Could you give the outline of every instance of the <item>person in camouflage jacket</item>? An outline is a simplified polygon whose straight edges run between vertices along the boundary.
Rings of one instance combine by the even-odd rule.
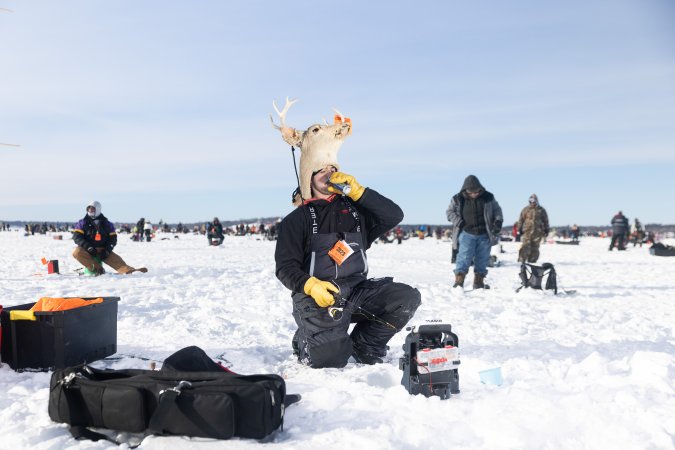
[[[549,233],[549,222],[546,210],[540,205],[536,194],[532,194],[529,198],[529,205],[522,210],[517,224],[522,236],[521,239],[522,244],[519,253],[518,261],[523,262],[535,263],[538,259],[540,254],[539,249],[541,242]]]

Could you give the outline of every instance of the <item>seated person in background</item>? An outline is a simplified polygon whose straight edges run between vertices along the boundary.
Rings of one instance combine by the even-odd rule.
[[[221,245],[224,239],[223,227],[218,218],[214,217],[213,221],[207,225],[207,238],[210,245]]]
[[[87,213],[72,229],[73,239],[77,246],[73,253],[73,257],[96,276],[104,273],[102,261],[120,273],[130,273],[137,270],[125,263],[123,259],[112,251],[117,243],[117,236],[114,226],[101,212],[101,204],[97,201],[92,201],[86,208]]]

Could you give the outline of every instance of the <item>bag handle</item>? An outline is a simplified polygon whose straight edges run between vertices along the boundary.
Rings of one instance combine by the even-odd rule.
[[[177,398],[182,392],[183,389],[192,387],[192,383],[188,381],[182,380],[173,388],[161,390],[159,393],[159,401],[156,409],[150,419],[148,425],[148,432],[155,434],[164,434],[165,424],[167,416],[175,403]]]
[[[180,395],[180,391],[173,389],[160,392],[159,402],[156,409],[150,419],[148,425],[148,432],[155,434],[165,434],[164,429],[165,429],[164,425],[168,414],[171,409],[171,406],[176,403],[176,398]]]

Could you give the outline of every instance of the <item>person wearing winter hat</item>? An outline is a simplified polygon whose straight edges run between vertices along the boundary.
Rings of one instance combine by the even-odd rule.
[[[123,259],[112,251],[117,243],[117,236],[114,225],[101,213],[101,204],[97,201],[93,201],[86,206],[86,215],[76,223],[72,231],[73,239],[77,246],[73,252],[73,257],[95,276],[105,273],[102,262],[113,268],[119,273],[130,273],[137,270],[125,263]],[[148,271],[144,267],[138,271]]]
[[[149,219],[144,224],[143,231],[144,237],[145,235],[146,242],[150,242],[152,237],[153,229],[153,227]]]
[[[641,223],[638,218],[634,218],[634,224],[631,230],[631,235],[633,243],[634,248],[638,243],[642,248],[643,241],[645,236],[645,232],[643,227]]]
[[[520,262],[535,263],[538,259],[540,255],[539,249],[541,242],[549,233],[550,229],[548,216],[546,210],[540,205],[536,194],[532,194],[528,200],[528,206],[524,207],[521,212],[517,224],[521,234],[521,245],[518,260]]]
[[[299,361],[314,368],[327,367],[344,367],[351,356],[357,363],[370,364],[381,363],[387,351],[389,340],[409,322],[421,302],[420,291],[405,284],[394,282],[392,278],[367,279],[368,267],[366,251],[379,237],[396,226],[403,218],[403,213],[399,206],[373,189],[364,187],[351,175],[338,171],[334,165],[313,168],[310,181],[311,191],[303,194],[304,202],[280,222],[275,254],[277,278],[292,292],[293,314],[298,328],[292,342],[293,350]],[[336,187],[336,182],[350,187],[348,195]],[[355,323],[353,331],[349,334],[350,323]]]
[[[224,240],[223,226],[217,217],[214,217],[213,221],[205,226],[206,232],[209,245],[221,245]]]
[[[140,218],[136,225],[134,235],[132,236],[132,240],[139,242],[143,241],[144,230],[145,226],[145,218],[141,217],[143,218]]]
[[[492,193],[486,191],[476,176],[470,175],[465,179],[460,192],[454,195],[446,211],[447,219],[453,224],[453,233],[452,238],[453,248],[458,250],[456,258],[454,290],[463,291],[464,283],[470,264],[474,263],[474,274],[473,289],[490,288],[484,282],[487,272],[487,266],[490,255],[490,248],[498,243],[503,221],[502,210]]]

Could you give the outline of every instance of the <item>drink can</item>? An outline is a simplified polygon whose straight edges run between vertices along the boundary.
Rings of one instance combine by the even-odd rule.
[[[351,186],[347,184],[341,183],[333,183],[329,181],[330,184],[334,187],[340,190],[344,195],[348,195],[351,191]]]

